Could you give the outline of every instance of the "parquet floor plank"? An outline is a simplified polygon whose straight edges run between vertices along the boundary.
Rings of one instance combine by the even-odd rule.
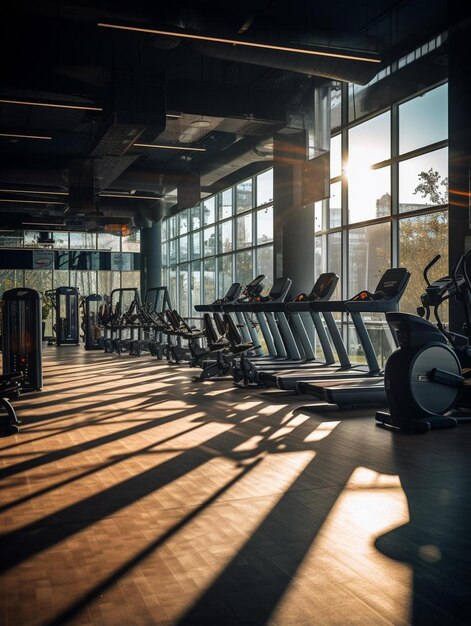
[[[192,383],[194,371],[144,357],[114,356],[67,346],[44,350],[44,391],[24,395],[14,404],[23,423],[20,435],[0,439],[0,626],[220,625],[323,626],[462,625],[471,623],[471,540],[468,532],[471,504],[469,495],[471,427],[433,433],[423,437],[396,435],[375,427],[371,409],[344,412],[315,405],[305,406],[305,399],[275,391],[234,389],[227,381]]]

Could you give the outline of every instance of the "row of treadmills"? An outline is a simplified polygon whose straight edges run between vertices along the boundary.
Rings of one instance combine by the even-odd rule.
[[[252,348],[242,355],[234,355],[232,370],[235,384],[245,387],[252,386],[276,387],[280,389],[312,396],[328,403],[346,406],[368,403],[382,404],[386,402],[383,375],[367,324],[372,314],[382,314],[399,309],[399,304],[411,274],[404,268],[393,268],[385,271],[373,292],[363,291],[348,300],[331,300],[339,279],[335,273],[322,273],[309,294],[299,294],[295,300],[286,301],[293,282],[288,278],[278,278],[267,297],[247,299],[223,299],[210,304],[196,307],[198,311],[215,314],[222,312],[232,316],[244,342]],[[334,316],[344,313],[348,315],[355,329],[366,363],[353,364]],[[397,339],[392,335],[388,335],[391,351],[397,347]],[[323,359],[316,358],[316,344],[321,348]],[[264,276],[254,279],[260,283]],[[260,343],[266,344],[264,352]]]

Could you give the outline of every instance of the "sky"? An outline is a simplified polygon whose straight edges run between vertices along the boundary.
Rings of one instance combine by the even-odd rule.
[[[391,158],[391,123],[390,112],[386,112],[350,129],[348,137],[349,145],[349,158],[343,169],[349,184],[349,203],[350,221],[362,221],[377,217],[376,201],[386,193],[391,193],[390,184],[390,167],[374,170],[370,170],[371,165]],[[399,106],[399,152],[402,154],[447,138],[448,113],[447,108],[447,85],[443,85],[409,101]],[[428,154],[401,162],[399,166],[399,204],[427,205],[431,203],[413,192],[419,183],[419,173],[431,169],[437,170],[444,179],[448,174],[447,148],[443,148]],[[340,136],[332,138],[331,147],[331,177],[339,176],[342,172]]]

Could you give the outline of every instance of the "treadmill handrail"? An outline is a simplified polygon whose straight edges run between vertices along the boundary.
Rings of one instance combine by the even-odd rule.
[[[358,301],[346,302],[345,305],[347,312],[388,312],[397,311],[399,306],[399,301],[393,300],[378,300],[374,301]]]

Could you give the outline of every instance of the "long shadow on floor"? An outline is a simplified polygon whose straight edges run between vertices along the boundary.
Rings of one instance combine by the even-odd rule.
[[[379,537],[375,543],[379,551],[391,558],[409,564],[413,571],[413,586],[411,624],[431,626],[437,624],[445,626],[469,625],[471,617],[471,537],[469,532],[471,516],[471,500],[469,496],[470,461],[469,438],[462,439],[456,431],[435,431],[425,436],[409,436],[398,433],[393,436],[394,471],[398,474],[408,502],[410,522]]]

